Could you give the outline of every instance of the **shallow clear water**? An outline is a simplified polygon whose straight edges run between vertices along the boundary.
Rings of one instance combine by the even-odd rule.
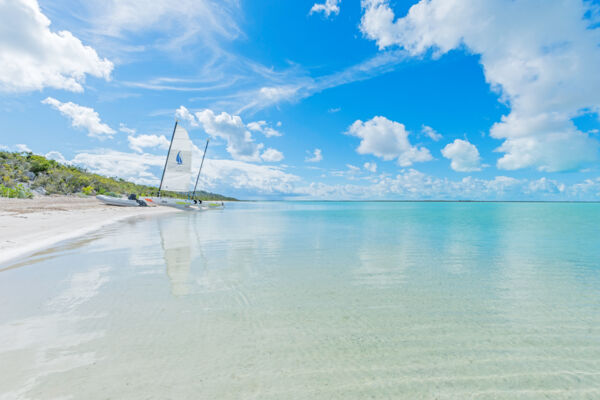
[[[29,258],[20,264],[0,266],[0,382],[0,398],[151,399],[355,399],[374,398],[477,399],[600,398],[600,204],[496,203],[317,203],[234,203],[225,210],[171,215],[122,223]]]

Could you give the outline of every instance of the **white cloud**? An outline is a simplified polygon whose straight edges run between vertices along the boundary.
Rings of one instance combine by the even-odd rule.
[[[211,109],[206,109],[195,114],[197,119],[202,125],[203,129],[211,136],[221,138],[227,140],[227,150],[234,159],[245,161],[260,161],[259,152],[264,145],[258,144],[254,141],[250,132],[242,121],[241,117],[223,112],[217,115]]]
[[[284,157],[283,153],[277,150],[272,148],[267,148],[261,155],[262,160],[266,162],[277,162],[282,161]]]
[[[72,163],[64,157],[61,152],[55,151],[51,151],[47,153],[46,152],[45,157],[48,159],[54,160],[62,164],[66,164],[68,165]]]
[[[365,169],[373,173],[375,173],[377,170],[377,164],[375,163],[367,162],[363,164],[364,169]]]
[[[234,159],[245,161],[260,161],[275,162],[283,160],[283,154],[279,151],[271,148],[267,149],[261,154],[260,152],[265,146],[261,143],[256,143],[253,138],[251,131],[260,133],[268,137],[272,137],[281,136],[281,133],[273,128],[265,121],[260,121],[250,122],[246,126],[239,115],[232,115],[225,112],[217,115],[209,108],[193,114],[184,106],[180,106],[176,113],[177,117],[187,120],[191,126],[195,126],[202,125],[202,127],[210,136],[225,139],[227,143],[227,150]],[[280,121],[276,126],[281,126]]]
[[[437,178],[413,169],[403,169],[400,173],[394,176],[383,174],[370,181],[369,185],[351,184],[344,183],[331,185],[319,182],[315,182],[308,185],[295,187],[294,193],[301,198],[312,199],[393,199],[428,199],[451,200],[457,199],[482,200],[533,200],[546,199],[550,200],[579,199],[593,200],[600,198],[600,178],[589,179],[581,183],[568,186],[550,179],[543,178],[533,181],[504,176],[498,176],[491,179],[477,179],[469,176],[459,180],[450,180],[446,178]],[[345,176],[341,173],[336,176]],[[349,171],[344,175],[350,175]]]
[[[456,171],[462,172],[481,171],[481,166],[480,161],[481,161],[479,152],[475,145],[465,140],[457,139],[455,141],[446,145],[441,151],[442,155],[446,158],[451,160],[451,168]]]
[[[412,146],[408,139],[409,133],[403,124],[393,121],[381,116],[377,116],[366,122],[358,120],[353,123],[346,134],[355,136],[361,139],[360,146],[355,150],[360,154],[372,154],[387,161],[392,160],[397,158],[399,166],[409,166],[416,162],[422,162],[431,160],[432,156],[427,148]]]
[[[293,192],[295,186],[300,179],[298,176],[287,173],[278,168],[270,166],[253,164],[234,160],[211,160],[205,162],[207,186],[212,187],[226,181],[228,186],[238,189],[253,190],[261,194],[289,193]]]
[[[72,164],[85,168],[94,173],[112,177],[119,177],[139,184],[158,185],[160,179],[149,170],[155,167],[163,168],[166,157],[156,155],[132,153],[127,153],[109,149],[95,149],[97,150],[80,152],[71,160]]]
[[[310,14],[322,12],[324,13],[325,17],[329,17],[332,13],[336,15],[339,14],[340,10],[339,4],[341,0],[326,0],[326,3],[315,3],[310,10]]]
[[[596,200],[600,198],[600,177],[592,179],[586,179],[585,181],[573,185],[568,189],[573,197],[579,198],[587,200],[593,199]]]
[[[206,158],[205,162],[200,180],[199,186],[202,190],[219,189],[221,194],[225,194],[231,189],[242,190],[256,193],[257,194],[281,194],[293,192],[295,185],[301,180],[297,175],[286,173],[281,166],[260,165],[236,160],[210,159]],[[192,166],[193,170],[197,171],[200,165],[203,150],[194,145],[193,157],[194,161]]]
[[[124,123],[120,123],[119,127],[119,131],[127,134],[132,135],[136,133],[136,130],[131,128],[128,128]]]
[[[50,20],[41,12],[37,0],[0,0],[0,91],[21,92],[40,90],[49,87],[78,92],[82,92],[86,74],[108,80],[114,65],[109,60],[100,58],[93,48],[82,44],[80,40],[67,31],[51,32],[50,27]]]
[[[316,148],[310,156],[306,158],[305,159],[306,162],[318,162],[322,161],[323,157],[322,154],[322,150],[318,148]]]
[[[234,160],[211,159],[206,158],[198,188],[202,190],[213,190],[218,187],[225,195],[229,189],[247,190],[258,194],[268,194],[289,193],[293,192],[295,184],[301,179],[297,176],[287,173],[279,167],[255,164]],[[71,162],[92,172],[108,176],[115,176],[141,184],[158,186],[160,179],[160,172],[164,166],[165,156],[133,152],[129,153],[108,149],[97,149],[93,151],[79,152]],[[198,170],[202,156],[202,149],[194,146],[193,156],[194,160],[192,167],[194,171]],[[192,188],[195,180],[195,175],[190,182],[190,188]]]
[[[216,46],[215,42],[220,39],[232,40],[239,36],[241,32],[232,16],[239,11],[239,3],[234,0],[180,0],[175,7],[172,2],[167,0],[154,0],[151,7],[145,0],[89,0],[85,5],[96,31],[108,36],[123,37],[127,33],[135,33],[152,31],[168,33],[162,39],[162,45],[171,48],[178,48],[189,43],[201,41],[207,47]]]
[[[135,136],[132,135],[128,136],[129,147],[133,150],[142,153],[144,148],[158,148],[167,150],[169,148],[170,142],[164,135],[147,135],[144,134]]]
[[[502,0],[440,0],[422,1],[411,7],[407,15],[396,20],[387,0],[362,0],[364,11],[360,27],[365,36],[375,41],[380,49],[395,45],[401,46],[414,56],[421,56],[431,51],[435,58],[451,50],[463,47],[480,56],[486,80],[511,108],[510,114],[492,127],[490,136],[504,141],[498,150],[506,154],[498,160],[497,167],[505,169],[533,167],[543,171],[573,170],[598,159],[598,141],[577,129],[571,119],[586,111],[598,112],[600,108],[600,75],[597,71],[600,60],[600,28],[588,29],[592,21],[582,18],[592,3],[580,1],[545,2],[541,9],[536,1],[523,0],[507,2]]]
[[[546,178],[547,177],[543,177],[537,180],[529,182],[529,183],[526,189],[528,192],[533,193],[543,192],[548,193],[562,193],[566,190],[566,186],[564,183],[560,183],[554,180]]]
[[[349,172],[354,173],[352,174],[358,173],[360,172],[360,168],[351,164],[346,164],[347,169],[348,167]]]
[[[47,104],[58,110],[63,115],[71,119],[71,123],[73,127],[86,129],[89,137],[103,138],[107,137],[111,138],[115,131],[107,125],[101,122],[99,115],[94,109],[76,104],[71,102],[63,103],[53,98],[49,97],[42,101],[42,103]]]
[[[421,132],[431,139],[432,140],[437,142],[437,141],[441,140],[443,136],[435,130],[427,125],[423,125],[422,128]]]
[[[182,105],[176,110],[175,114],[176,118],[178,118],[189,122],[192,127],[194,127],[198,126],[198,122],[194,116],[187,108]]]
[[[269,127],[266,121],[258,121],[254,122],[247,123],[247,128],[253,131],[261,133],[267,137],[271,137],[282,136],[281,132],[278,131],[271,127]],[[281,123],[279,121],[278,126],[281,126]]]
[[[15,146],[18,151],[21,152],[32,152],[32,151],[27,145],[23,144],[16,144]]]
[[[236,160],[206,159],[199,186],[201,190],[217,191],[224,194],[233,189],[242,190],[259,195],[263,194],[322,199],[504,199],[511,200],[534,199],[574,199],[597,200],[600,196],[600,178],[594,178],[569,186],[544,177],[534,180],[520,179],[504,176],[498,176],[492,179],[476,179],[470,176],[455,181],[444,178],[437,178],[412,169],[404,169],[394,176],[382,174],[369,180],[370,184],[342,184],[330,185],[317,182],[305,185],[300,177],[286,172],[280,167],[255,164]],[[98,149],[77,154],[72,163],[94,172],[109,176],[115,176],[143,184],[158,185],[160,173],[164,164],[164,156],[134,153],[126,153],[108,149]],[[198,170],[203,151],[195,146],[193,170]],[[347,165],[348,169],[344,176],[351,180],[358,167]],[[190,188],[194,185],[190,180]]]

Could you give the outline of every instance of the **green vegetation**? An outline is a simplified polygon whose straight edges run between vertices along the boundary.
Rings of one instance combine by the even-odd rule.
[[[88,195],[104,194],[109,195],[125,195],[134,193],[140,196],[154,196],[158,194],[158,188],[145,185],[140,185],[117,178],[111,178],[88,172],[82,168],[62,164],[44,157],[30,153],[14,153],[0,151],[0,197],[10,197],[29,198],[33,196],[31,190],[49,194],[60,194],[65,195],[81,193]],[[217,194],[197,190],[196,198],[203,200],[209,200],[218,201],[235,199]],[[163,196],[181,198],[187,198],[184,194],[162,191]]]
[[[32,198],[33,196],[32,192],[21,184],[17,184],[14,188],[5,186],[2,184],[0,184],[0,197],[17,198]]]

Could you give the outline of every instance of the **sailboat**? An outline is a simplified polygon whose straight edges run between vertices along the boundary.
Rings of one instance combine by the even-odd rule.
[[[158,197],[145,197],[142,199],[150,204],[162,205],[182,208],[186,208],[195,204],[194,200],[163,197],[161,195],[161,191],[168,191],[182,193],[189,193],[189,188],[192,175],[192,153],[193,145],[186,130],[176,120],[159,187]]]
[[[224,209],[224,202],[207,202],[197,201],[196,208],[200,210],[219,209]],[[205,159],[206,154],[210,139],[207,139],[202,159],[197,176],[195,183],[194,188],[192,195],[192,199],[196,202],[195,197],[200,176],[201,176],[202,169]]]
[[[166,197],[161,196],[161,192],[167,191],[179,193],[190,193],[189,188],[192,177],[192,157],[193,145],[186,130],[176,120],[162,174],[157,197],[145,196],[139,199],[133,194],[126,199],[100,195],[96,197],[102,202],[109,205],[122,206],[136,206],[158,205],[174,207],[192,210],[222,209],[225,205],[221,202],[211,202],[205,203],[195,199],[196,190],[204,162],[209,141],[207,141],[204,153],[191,198],[185,199]]]

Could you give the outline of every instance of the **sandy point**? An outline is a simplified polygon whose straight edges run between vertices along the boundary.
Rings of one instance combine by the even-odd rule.
[[[0,264],[9,261],[13,261],[68,239],[72,239],[96,230],[102,227],[130,217],[171,213],[181,211],[174,208],[162,207],[119,207],[104,205],[94,198],[85,198],[74,196],[45,196],[32,199],[12,199],[0,198]]]

